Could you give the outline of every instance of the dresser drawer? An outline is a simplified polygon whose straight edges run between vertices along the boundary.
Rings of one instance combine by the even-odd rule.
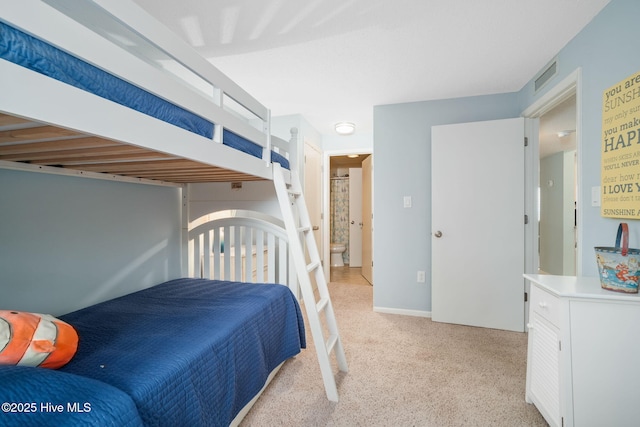
[[[559,298],[532,284],[531,292],[530,310],[538,314],[546,319],[555,326],[559,326],[559,313],[560,307]]]

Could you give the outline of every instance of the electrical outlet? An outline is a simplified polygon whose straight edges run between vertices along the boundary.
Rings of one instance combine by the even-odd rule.
[[[425,271],[418,271],[417,274],[417,282],[420,283],[425,283],[426,279]]]

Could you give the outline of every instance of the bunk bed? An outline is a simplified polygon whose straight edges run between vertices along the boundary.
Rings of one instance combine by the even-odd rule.
[[[274,162],[282,166],[284,179],[291,180],[288,170],[296,167],[295,145],[271,136],[270,111],[133,3],[108,0],[0,0],[0,168],[148,184],[167,184],[179,187],[186,195],[192,183],[273,180]],[[305,347],[304,327],[295,292],[295,276],[289,257],[287,237],[279,224],[235,213],[222,221],[188,224],[188,214],[183,215],[183,277],[60,316],[78,330],[80,342],[77,355],[59,371],[19,366],[0,366],[0,400],[17,403],[36,402],[35,411],[0,413],[2,425],[84,424],[117,425],[236,425],[281,365]],[[55,413],[56,404],[64,404],[63,410]]]
[[[4,1],[0,18],[0,66],[1,84],[0,125],[4,130],[0,136],[0,159],[5,167],[11,167],[10,162],[34,165],[42,171],[51,166],[71,170],[181,183],[270,179],[272,159],[286,169],[290,168],[287,142],[271,136],[269,110],[136,6],[127,2],[87,1],[82,2],[29,0],[20,3]]]

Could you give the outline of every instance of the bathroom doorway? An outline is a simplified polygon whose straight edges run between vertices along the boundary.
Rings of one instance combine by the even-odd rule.
[[[333,282],[370,284],[362,275],[362,259],[372,259],[371,253],[363,254],[363,250],[371,250],[369,245],[362,246],[363,215],[371,216],[371,213],[362,211],[362,162],[372,154],[359,152],[329,156],[328,180],[326,193],[327,199],[326,219],[329,255],[324,257],[331,261],[325,264],[325,271],[329,270],[327,277]]]

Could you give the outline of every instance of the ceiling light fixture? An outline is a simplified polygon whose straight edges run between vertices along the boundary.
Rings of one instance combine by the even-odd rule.
[[[338,134],[343,135],[350,135],[354,133],[355,131],[355,124],[350,122],[340,122],[335,124],[335,130]]]

